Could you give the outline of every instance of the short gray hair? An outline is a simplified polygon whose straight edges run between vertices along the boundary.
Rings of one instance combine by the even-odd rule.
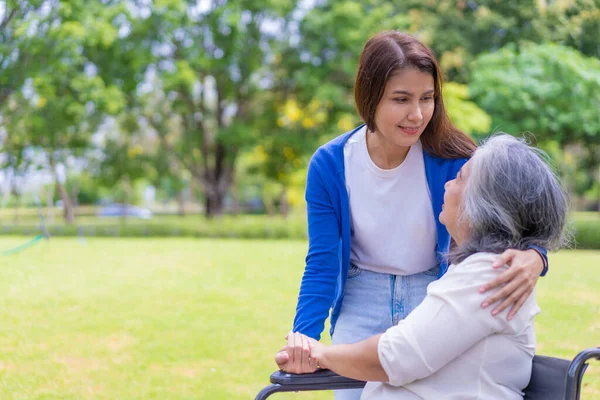
[[[524,250],[533,245],[555,251],[567,243],[566,224],[569,205],[566,192],[555,174],[546,161],[547,157],[544,152],[526,144],[524,140],[505,134],[498,134],[493,136],[477,149],[471,160],[470,174],[464,191],[459,223],[468,223],[470,227],[468,239],[450,254],[451,262],[460,262],[470,255],[479,252],[500,253],[509,248]]]

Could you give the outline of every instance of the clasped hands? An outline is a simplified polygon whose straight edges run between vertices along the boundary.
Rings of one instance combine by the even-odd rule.
[[[280,369],[286,372],[296,374],[311,373],[323,367],[322,360],[323,353],[328,346],[325,345],[301,333],[296,333],[290,332],[286,335],[287,343],[275,356],[275,361]]]

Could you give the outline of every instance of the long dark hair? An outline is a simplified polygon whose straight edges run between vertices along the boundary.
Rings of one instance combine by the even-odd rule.
[[[361,55],[354,89],[356,108],[370,131],[375,131],[375,110],[383,95],[387,81],[395,71],[403,68],[414,67],[433,76],[434,82],[435,109],[431,119],[420,138],[424,149],[432,155],[450,159],[470,157],[476,147],[475,142],[452,124],[445,108],[442,93],[442,86],[443,76],[433,52],[412,36],[396,31],[389,31],[380,33],[371,38],[366,44]]]

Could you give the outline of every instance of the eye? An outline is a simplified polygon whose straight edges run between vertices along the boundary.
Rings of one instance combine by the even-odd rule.
[[[395,98],[394,100],[399,103],[404,103],[408,102],[408,99],[406,98]]]
[[[429,95],[424,97],[423,96],[423,101],[430,101],[434,99],[435,98],[431,95]]]

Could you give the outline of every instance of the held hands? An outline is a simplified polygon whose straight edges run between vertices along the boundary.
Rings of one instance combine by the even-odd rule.
[[[487,283],[479,289],[480,294],[499,286],[503,285],[502,289],[482,302],[481,307],[485,308],[492,304],[501,301],[492,311],[492,315],[496,315],[512,305],[512,307],[508,314],[507,319],[511,320],[525,302],[533,290],[544,267],[544,263],[540,255],[534,250],[521,251],[510,249],[499,255],[493,266],[495,269],[505,264],[509,264],[509,269],[493,280]]]
[[[320,368],[319,361],[319,357],[325,347],[323,344],[302,334],[290,332],[285,336],[288,342],[286,346],[282,347],[279,352],[275,355],[275,361],[280,369],[286,372],[295,374],[310,373],[314,372]]]

